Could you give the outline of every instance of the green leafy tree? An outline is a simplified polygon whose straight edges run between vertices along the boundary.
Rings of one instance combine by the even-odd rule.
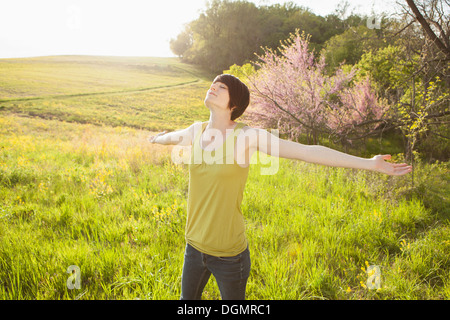
[[[342,63],[353,65],[357,63],[365,52],[369,52],[378,48],[384,46],[383,40],[378,37],[375,30],[367,28],[365,25],[358,25],[358,26],[350,28],[340,34],[334,36],[328,40],[326,42],[323,49],[327,65],[328,70],[334,70]]]
[[[171,51],[179,57],[183,58],[186,52],[192,47],[193,41],[193,34],[191,30],[189,25],[187,25],[183,31],[175,38],[177,39],[171,39],[170,43],[170,47]]]
[[[259,27],[260,23],[256,5],[252,3],[241,1],[235,1],[237,2],[213,0],[199,18],[188,25],[192,33],[192,45],[183,53],[184,61],[204,66],[210,70],[218,72],[231,65],[236,61],[243,61],[252,55],[258,49],[261,31]]]
[[[206,9],[200,14],[199,18],[186,25],[185,29],[176,38],[171,40],[172,51],[186,62],[199,65],[208,69],[213,72],[220,72],[234,64],[242,65],[255,59],[255,54],[262,54],[264,48],[276,49],[280,45],[280,41],[288,39],[291,33],[298,29],[311,36],[310,48],[318,53],[329,38],[344,31],[347,25],[356,25],[357,19],[350,19],[345,23],[336,16],[331,15],[326,18],[314,14],[307,9],[296,5],[291,2],[266,6],[257,6],[253,3],[245,1],[213,0],[208,4]]]
[[[373,82],[376,90],[382,97],[387,99],[392,104],[396,104],[408,88],[410,84],[408,79],[410,79],[417,68],[418,64],[418,55],[415,55],[408,59],[404,48],[400,46],[389,45],[378,50],[373,50],[363,53],[361,57],[355,66],[358,69],[357,78],[364,78],[368,75]]]

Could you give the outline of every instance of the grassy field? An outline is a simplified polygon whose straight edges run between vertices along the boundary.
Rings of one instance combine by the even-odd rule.
[[[178,129],[198,121],[208,120],[209,112],[203,105],[203,99],[212,77],[174,59],[61,56],[24,59],[0,59],[0,299],[178,299],[185,242],[184,237],[188,176],[187,165],[175,165],[171,160],[171,147],[147,144],[146,138],[151,132]],[[416,164],[414,188],[409,177],[389,177],[369,172],[323,167],[280,158],[280,169],[276,175],[260,175],[263,164],[252,164],[242,206],[246,220],[252,261],[252,269],[247,289],[248,299],[450,299],[450,242],[449,163]],[[80,271],[80,288],[68,289],[69,267],[76,265]],[[216,283],[211,280],[205,289],[203,299],[220,299]],[[375,285],[370,282],[372,266],[376,266],[381,282]]]
[[[194,119],[203,119],[208,114],[203,106],[204,93],[209,84],[208,75],[170,58],[136,58],[73,56],[59,56],[25,59],[2,59],[0,65],[0,110],[46,119],[57,119],[62,121],[114,126],[122,126],[155,130],[165,129],[172,130],[182,127]]]

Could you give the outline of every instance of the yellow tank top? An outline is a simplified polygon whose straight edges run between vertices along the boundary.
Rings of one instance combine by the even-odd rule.
[[[240,208],[249,169],[240,167],[234,159],[234,147],[239,133],[246,124],[239,123],[235,126],[234,131],[227,136],[222,146],[217,148],[213,151],[204,151],[200,145],[200,137],[209,122],[204,122],[201,129],[195,137],[192,145],[191,158],[189,166],[189,189],[187,210],[186,235],[186,241],[199,251],[211,255],[224,257],[237,255],[247,248],[247,240],[245,234],[245,222]],[[210,161],[214,155],[215,161]],[[219,159],[224,161],[217,161]]]

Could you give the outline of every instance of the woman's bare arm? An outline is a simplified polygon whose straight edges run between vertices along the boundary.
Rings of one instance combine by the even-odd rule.
[[[168,133],[165,132],[165,131],[149,137],[148,140],[150,143],[154,143],[166,145],[175,145],[186,146],[191,145],[194,133],[194,124],[189,127],[184,129]]]
[[[252,146],[251,150],[255,151],[257,150],[270,155],[282,158],[301,160],[306,162],[335,167],[350,168],[368,170],[374,171],[391,175],[403,175],[411,172],[412,167],[404,163],[401,164],[389,163],[385,161],[390,159],[391,155],[378,155],[372,158],[363,158],[354,156],[322,146],[316,145],[305,145],[287,140],[281,139],[263,129],[250,129],[257,131],[250,135],[257,138],[249,140]]]

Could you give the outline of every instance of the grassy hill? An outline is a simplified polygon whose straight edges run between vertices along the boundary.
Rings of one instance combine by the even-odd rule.
[[[69,56],[20,59],[0,59],[0,299],[178,299],[185,242],[184,235],[188,179],[188,168],[171,162],[171,147],[147,144],[146,139],[151,131],[174,130],[208,118],[209,114],[203,103],[204,95],[213,77],[175,59]],[[449,164],[417,164],[415,185],[411,186],[410,177],[388,177],[369,172],[323,167],[280,158],[280,170],[274,175],[262,175],[263,163],[252,164],[242,206],[246,221],[252,261],[247,297],[251,299],[450,299],[450,239]],[[79,290],[67,288],[70,266],[78,266],[81,273]],[[216,284],[211,279],[202,298],[217,300],[220,296]],[[380,276],[382,283],[369,282],[376,276]]]
[[[203,104],[203,98],[211,80],[206,73],[185,64],[179,63],[176,58],[133,58],[77,56],[57,56],[25,59],[3,59],[0,63],[0,110],[47,119],[55,119],[69,122],[102,124],[106,125],[142,128],[158,131],[162,129],[172,130],[209,116]]]

